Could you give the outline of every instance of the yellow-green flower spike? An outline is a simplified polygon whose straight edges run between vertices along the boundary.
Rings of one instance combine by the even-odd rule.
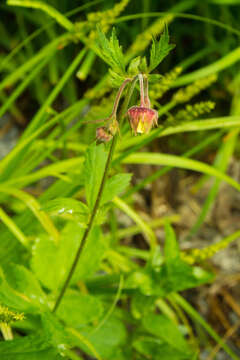
[[[173,96],[172,100],[176,103],[182,103],[186,102],[190,100],[195,96],[208,87],[217,80],[217,75],[215,74],[210,75],[210,76],[200,79],[189,85],[184,88],[179,89]]]

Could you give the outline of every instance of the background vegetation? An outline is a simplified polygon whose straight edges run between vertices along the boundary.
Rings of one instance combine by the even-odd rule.
[[[45,359],[161,359],[166,360],[209,359],[239,359],[239,238],[240,234],[239,179],[239,131],[240,123],[239,30],[240,0],[171,0],[163,2],[147,0],[95,1],[50,0],[7,0],[0,3],[0,120],[1,124],[0,165],[0,234],[0,325],[1,331],[0,360]],[[120,107],[120,134],[117,130],[114,156],[108,157],[112,142],[100,143],[96,139],[96,128],[107,124],[104,120],[111,113],[116,92],[123,80],[145,71],[144,55],[148,62],[153,37],[156,47],[166,24],[170,35],[170,43],[177,45],[149,76],[150,85],[149,92],[152,106],[159,114],[159,126],[147,134],[134,136],[126,118],[128,91],[124,92]],[[77,251],[92,218],[93,223],[67,290],[64,285]],[[139,88],[137,83],[128,107],[139,104]],[[114,25],[116,36],[112,49],[108,42]],[[105,187],[95,208],[104,175]],[[117,39],[122,46],[123,56],[120,51]]]

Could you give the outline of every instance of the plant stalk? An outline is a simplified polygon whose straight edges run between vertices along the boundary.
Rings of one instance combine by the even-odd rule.
[[[98,193],[96,201],[93,209],[91,215],[88,225],[84,233],[79,247],[76,254],[68,275],[58,296],[55,304],[52,310],[53,313],[55,313],[59,306],[67,288],[70,282],[76,268],[82,252],[86,242],[89,234],[93,226],[94,220],[96,216],[99,206],[104,188],[106,182],[114,151],[118,136],[117,133],[113,138],[110,147],[106,163],[105,168],[100,187]],[[120,113],[120,123],[123,118],[126,112],[132,93],[132,87],[130,87],[127,94]],[[119,93],[122,94],[124,88],[131,79],[127,79],[121,86],[117,95],[117,103],[119,103]]]

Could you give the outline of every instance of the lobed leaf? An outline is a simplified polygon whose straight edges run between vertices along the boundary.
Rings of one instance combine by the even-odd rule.
[[[98,40],[99,52],[99,56],[103,58],[103,60],[111,66],[114,71],[118,73],[123,74],[125,73],[125,62],[123,52],[116,35],[115,29],[114,27],[109,41],[104,34],[98,26]]]
[[[163,60],[175,46],[176,45],[170,44],[169,43],[169,37],[168,30],[167,26],[166,26],[162,35],[161,36],[159,41],[153,38],[152,42],[152,46],[150,52],[150,59],[149,72],[153,71]]]

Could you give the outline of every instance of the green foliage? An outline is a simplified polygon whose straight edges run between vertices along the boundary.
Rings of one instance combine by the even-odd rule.
[[[129,186],[131,178],[131,174],[116,174],[109,178],[104,189],[101,201],[101,203],[99,204],[103,205],[108,202],[110,201],[116,196],[122,193]]]
[[[100,55],[109,66],[111,66],[112,70],[115,72],[123,75],[125,72],[125,62],[123,52],[122,53],[122,48],[119,44],[119,42],[117,38],[115,28],[113,28],[111,36],[109,40],[106,37],[102,31],[98,27],[98,42]]]
[[[99,320],[101,315],[102,315],[103,309],[101,301],[97,298],[93,296],[85,294],[79,294],[79,292],[72,290],[68,290],[65,297],[60,305],[57,313],[60,319],[61,319],[68,325],[73,327],[77,327],[85,325],[91,323],[96,323],[97,320]]]
[[[90,210],[92,210],[94,206],[101,183],[104,172],[107,159],[107,152],[103,144],[98,146],[94,142],[88,149],[86,153],[86,159],[84,165],[85,183],[86,195],[86,199]],[[109,178],[106,183],[101,200],[100,205],[102,206],[107,203],[113,200],[113,198],[123,192],[130,183],[131,175],[129,174],[116,174]]]
[[[21,338],[10,341],[1,342],[0,347],[0,351],[1,359],[6,360],[38,360],[42,359],[51,360],[60,360],[62,357],[58,354],[57,350],[52,347],[47,343],[46,338],[38,335],[32,335],[26,336]]]
[[[240,58],[238,39],[240,30],[233,28],[240,14],[236,1],[211,0],[211,7],[197,5],[197,1],[172,1],[173,7],[158,2],[130,0],[85,2],[78,8],[72,8],[73,2],[59,1],[8,0],[1,8],[2,13],[0,47],[0,119],[2,127],[0,171],[1,232],[0,255],[1,264],[0,275],[0,360],[71,359],[123,360],[136,359],[190,360],[197,359],[201,350],[208,351],[213,344],[203,340],[196,323],[202,327],[232,359],[240,359],[178,292],[182,291],[188,299],[188,289],[195,289],[215,280],[205,261],[240,237],[238,229],[223,239],[204,248],[184,250],[185,240],[179,241],[182,221],[175,233],[175,224],[180,218],[180,207],[176,206],[173,214],[152,220],[151,215],[156,213],[153,183],[173,168],[203,175],[215,181],[191,234],[192,238],[213,205],[222,180],[239,192],[240,188],[238,181],[226,173],[230,158],[239,156],[238,138],[240,125],[239,108],[239,80],[237,64]],[[137,81],[140,72],[148,79],[151,108],[158,112],[159,126],[148,134],[132,137],[126,118],[127,108],[139,105],[139,85]],[[98,144],[96,140],[96,127],[109,128],[112,119],[109,115],[117,103],[116,120],[120,129],[112,143]],[[69,283],[64,287],[76,255],[80,248],[80,257]],[[117,99],[112,87],[121,87],[125,79],[131,80]],[[169,41],[168,26],[177,46],[174,56],[166,57],[174,47]],[[54,307],[62,289],[63,294],[58,307]],[[215,102],[214,118],[210,118],[209,111],[214,109]],[[164,225],[165,232],[154,231]],[[221,23],[217,19],[221,5]],[[185,313],[193,320],[187,323]],[[195,104],[190,103],[193,97],[197,97]],[[172,149],[169,155],[164,149]]]
[[[42,235],[41,237],[37,238],[33,248],[33,255],[31,263],[32,268],[38,278],[44,286],[50,289],[59,289],[61,286],[72,263],[77,249],[80,244],[83,231],[81,226],[74,222],[70,222],[63,228],[58,246],[49,237]],[[101,260],[109,244],[102,237],[100,228],[95,227],[90,234],[87,245],[83,252],[82,259],[79,263],[73,278],[73,282],[75,283],[81,279],[85,279],[99,269]],[[50,263],[52,271],[49,273],[48,267]]]
[[[163,342],[159,341],[159,339],[148,336],[143,336],[136,340],[133,345],[136,350],[141,354],[146,357],[151,357],[153,358],[158,356],[159,357],[164,360],[183,360],[192,359],[192,357],[181,352]]]
[[[28,301],[30,301],[33,305],[37,306],[41,309],[45,309],[47,301],[46,295],[41,288],[39,283],[33,274],[28,269],[21,265],[15,264],[10,264],[4,268],[4,276],[10,287]]]
[[[86,158],[84,166],[86,197],[87,202],[91,211],[93,209],[97,196],[101,183],[102,176],[103,176],[106,163],[107,159],[107,153],[105,149],[103,144],[97,147],[94,142],[88,149],[86,153]]]
[[[159,41],[153,38],[153,40],[150,53],[150,57],[149,72],[153,71],[163,60],[175,46],[176,45],[169,44],[169,37],[168,30],[167,26],[166,26],[162,35],[161,36]]]
[[[95,331],[93,327],[85,328],[82,334],[91,344],[94,344],[95,349],[102,359],[110,360],[115,354],[118,347],[125,344],[127,335],[125,327],[121,320],[114,316],[111,316],[100,328]],[[91,351],[82,344],[78,344],[90,355],[92,355]]]
[[[146,330],[151,334],[155,336],[161,340],[171,348],[180,353],[184,353],[185,357],[190,358],[191,350],[189,346],[177,326],[168,318],[163,315],[151,314],[144,317],[142,321],[143,321],[143,325]]]
[[[83,202],[75,200],[76,199],[66,198],[59,198],[48,201],[41,209],[52,214],[53,215],[61,217],[65,219],[73,220],[84,227],[86,226],[87,221],[89,213],[89,208]]]

